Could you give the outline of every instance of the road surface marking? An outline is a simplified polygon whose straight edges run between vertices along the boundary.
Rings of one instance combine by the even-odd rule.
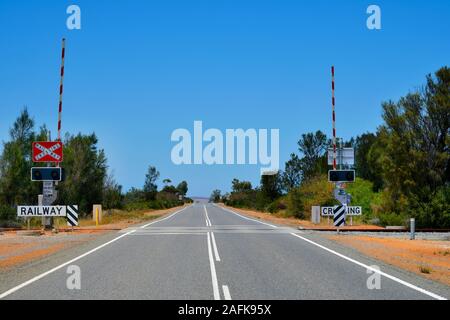
[[[208,231],[207,236],[208,248],[208,252],[210,264],[211,273],[213,290],[215,300],[220,300],[220,294],[219,290],[217,277],[216,272],[213,255],[212,252],[210,237],[210,233]]]
[[[388,278],[405,286],[422,293],[431,297],[438,300],[448,300],[443,297],[421,288],[400,279],[390,275],[386,273],[371,267],[365,264],[353,259],[346,256],[326,247],[308,239],[293,233],[290,234],[305,241],[327,251],[346,260],[365,268],[366,269],[379,274]]]
[[[138,230],[134,229],[115,238],[87,252],[79,256],[56,267],[33,278],[5,292],[0,295],[0,300],[15,292],[37,281],[58,270],[93,253],[118,240],[137,231]],[[144,228],[150,225],[170,218],[176,214],[190,207],[189,206],[175,212],[169,216],[165,218],[158,220],[152,222],[141,227]]]
[[[205,234],[205,232],[152,232],[148,233],[138,233],[131,235],[134,236],[141,236],[158,235],[200,235],[204,236]]]
[[[218,206],[214,205],[217,207],[234,214],[244,219],[256,222],[269,226],[273,228],[277,228],[278,227],[267,223],[250,218],[243,216],[233,211],[226,208],[225,208]]]
[[[166,217],[162,219],[157,220],[142,226],[139,228],[143,229],[151,225],[168,219],[181,212],[190,207],[192,206],[186,206],[188,207],[184,207],[184,208],[179,210],[175,212],[169,216]]]
[[[224,299],[227,300],[232,300],[229,290],[228,286],[227,285],[223,285],[222,287],[224,295]]]
[[[421,288],[400,279],[390,275],[386,273],[375,269],[369,266],[348,257],[328,248],[296,234],[292,233],[290,234],[294,236],[325,250],[342,258],[365,268],[372,271],[401,284],[431,297],[438,300],[448,300],[443,297]],[[272,227],[277,229],[277,227],[254,219],[248,218],[236,213],[233,211],[226,208],[221,207],[214,204],[214,206],[218,207],[224,210],[228,211],[245,219],[261,223]]]
[[[210,221],[206,207],[207,206],[204,206],[205,216],[206,214],[207,226],[211,226],[212,226],[211,221]],[[209,225],[208,224],[209,222]]]
[[[37,281],[58,270],[79,260],[105,247],[110,244],[115,242],[122,238],[135,232],[137,230],[133,230],[128,232],[109,241],[89,251],[77,257],[58,266],[31,279],[5,292],[0,295],[0,300],[15,292]]]
[[[220,258],[217,248],[214,234],[215,233],[211,232],[211,236],[213,248],[214,253],[215,257],[215,260],[218,262],[222,261],[220,259]]]

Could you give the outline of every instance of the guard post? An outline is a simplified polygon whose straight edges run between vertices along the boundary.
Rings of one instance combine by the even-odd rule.
[[[411,218],[410,221],[410,240],[415,240],[415,218]]]

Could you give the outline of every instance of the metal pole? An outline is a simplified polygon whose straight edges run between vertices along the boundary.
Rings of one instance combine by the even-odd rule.
[[[410,240],[415,240],[415,218],[411,218],[410,221]]]
[[[41,194],[39,195],[38,196],[38,206],[41,207],[43,206],[43,195]],[[43,217],[41,218],[42,222],[42,225],[45,230],[45,217]]]

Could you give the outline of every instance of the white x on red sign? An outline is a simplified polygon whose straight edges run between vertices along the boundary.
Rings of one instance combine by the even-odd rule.
[[[63,162],[63,143],[56,141],[58,142],[33,142],[33,153],[32,157],[34,162]]]

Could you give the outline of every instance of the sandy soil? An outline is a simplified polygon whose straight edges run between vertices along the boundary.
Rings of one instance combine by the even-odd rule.
[[[342,235],[326,235],[327,238],[349,247],[353,248],[366,255],[370,256],[387,263],[415,273],[432,280],[438,281],[450,286],[450,241],[414,240],[414,241],[389,237],[374,237],[357,235],[340,234]]]
[[[144,213],[143,219],[128,219],[108,224],[103,224],[97,227],[93,226],[91,222],[85,221],[81,224],[86,226],[74,228],[73,232],[70,228],[60,228],[58,233],[54,233],[48,231],[39,236],[22,236],[17,234],[16,231],[8,231],[0,234],[0,272],[48,256],[57,252],[80,244],[89,241],[102,234],[116,230],[124,229],[140,222],[158,218],[171,213],[180,208],[170,208],[172,209],[150,211]]]

